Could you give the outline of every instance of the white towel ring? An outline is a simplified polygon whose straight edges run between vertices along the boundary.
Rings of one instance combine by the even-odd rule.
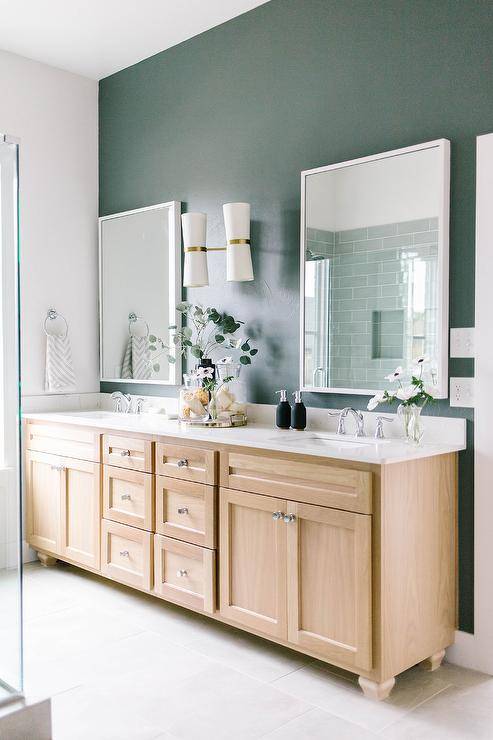
[[[129,320],[128,329],[129,336],[133,336],[131,329],[131,325],[139,321],[144,323],[146,328],[146,333],[145,337],[149,336],[150,331],[148,323],[141,317],[139,317],[133,312],[131,312],[128,317]]]
[[[62,338],[66,337],[68,333],[68,323],[66,319],[63,315],[58,313],[54,308],[50,308],[47,313],[46,317],[44,321],[44,331],[47,336],[58,336]],[[65,332],[61,334],[56,334],[48,331],[47,327],[48,325],[48,321],[52,321],[57,319],[61,319],[65,325]]]

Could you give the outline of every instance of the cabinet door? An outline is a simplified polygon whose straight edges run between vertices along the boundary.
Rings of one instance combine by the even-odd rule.
[[[266,634],[286,638],[286,525],[281,518],[273,519],[276,512],[285,512],[286,501],[266,496],[221,489],[220,494],[220,612],[222,616],[250,628],[259,630]]]
[[[60,510],[61,516],[61,524],[60,531],[61,539],[60,554],[75,562],[99,570],[100,560],[100,517],[101,513],[100,494],[100,464],[67,458],[61,458],[63,467]]]
[[[372,667],[371,641],[372,637],[371,608],[371,516],[298,503],[287,502],[287,513],[292,515],[287,527],[288,640],[298,646],[317,653],[326,658],[345,665],[368,669]]]
[[[60,547],[60,501],[62,474],[60,458],[56,456],[45,453],[28,450],[26,454],[26,531],[27,541],[33,548],[54,553],[59,553]]]

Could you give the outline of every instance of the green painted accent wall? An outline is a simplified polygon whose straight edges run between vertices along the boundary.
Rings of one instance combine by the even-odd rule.
[[[221,204],[241,199],[252,203],[252,238],[255,279],[254,283],[226,284],[223,254],[210,255],[211,288],[187,291],[189,299],[224,308],[246,320],[248,331],[260,346],[257,364],[248,370],[250,401],[273,403],[275,390],[284,387],[294,390],[298,383],[299,242],[300,170],[444,137],[452,141],[450,326],[471,326],[474,322],[475,136],[493,130],[493,76],[491,46],[493,27],[492,3],[449,0],[273,0],[263,6],[101,81],[100,86],[100,215],[174,199],[183,201],[184,210],[203,210],[209,214],[208,243],[221,244],[224,239]],[[428,412],[468,418],[468,450],[460,455],[460,628],[473,630],[473,411],[451,409],[444,400]],[[363,408],[366,399],[355,396],[309,394],[306,405],[340,407],[348,403]],[[473,375],[473,361],[451,360],[451,375]],[[174,390],[132,385],[131,392],[174,394]],[[103,392],[113,389],[110,384],[101,384]]]

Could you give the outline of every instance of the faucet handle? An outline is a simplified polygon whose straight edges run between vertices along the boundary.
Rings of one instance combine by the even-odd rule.
[[[375,439],[385,439],[384,431],[383,422],[394,422],[394,418],[382,416],[378,415],[376,419]]]
[[[338,423],[337,434],[344,435],[345,433],[345,419],[344,410],[340,411],[328,411],[328,417],[338,417]]]
[[[145,403],[146,399],[142,397],[138,397],[135,401],[135,413],[137,414],[141,414]]]

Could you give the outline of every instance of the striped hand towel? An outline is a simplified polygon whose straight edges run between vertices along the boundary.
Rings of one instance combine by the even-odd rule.
[[[131,336],[127,343],[123,360],[121,375],[122,379],[132,379],[148,380],[151,376],[151,364],[148,337],[141,337]]]
[[[47,334],[46,355],[45,389],[50,392],[63,392],[75,390],[75,374],[72,359],[70,341],[67,333],[64,335],[59,335]]]

